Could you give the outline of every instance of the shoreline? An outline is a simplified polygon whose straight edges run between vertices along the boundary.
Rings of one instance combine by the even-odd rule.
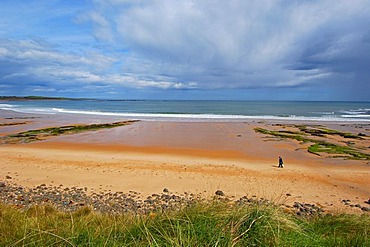
[[[259,115],[254,114],[260,111],[260,101],[209,101],[154,100],[109,100],[87,99],[66,99],[62,98],[50,99],[36,98],[32,104],[18,104],[16,103],[24,100],[16,100],[0,101],[1,111],[11,111],[24,114],[58,115],[67,118],[123,119],[132,120],[176,122],[236,122],[249,121],[289,122],[293,123],[302,122],[313,124],[321,123],[325,124],[330,123],[345,123],[343,124],[357,123],[370,124],[370,115],[366,114],[369,107],[369,102],[356,101],[352,102],[343,102],[319,101],[322,103],[333,103],[325,106],[321,111],[302,111],[302,107],[307,107],[301,103],[314,104],[319,107],[315,101],[261,101],[267,103],[272,110],[262,110]],[[213,110],[204,102],[217,102],[221,105],[226,102],[230,109],[237,108],[237,111]],[[299,104],[298,108],[289,113],[285,111],[281,111],[281,106],[274,108],[276,103],[283,103],[284,108],[288,102],[294,105]],[[86,108],[76,108],[74,103],[85,100],[88,105]],[[186,102],[187,107],[192,106],[187,110],[181,110],[181,106],[178,105],[179,102]],[[103,104],[95,104],[99,101],[106,102],[111,102],[108,106]],[[43,100],[54,102],[53,104],[41,104]],[[171,102],[177,104],[178,109],[170,107]],[[193,110],[192,109],[205,108],[209,110],[201,111]],[[113,102],[125,102],[128,104],[114,104]],[[351,105],[340,107],[343,103]],[[144,102],[153,102],[148,105]]]
[[[54,186],[62,184],[68,187],[88,187],[88,191],[112,192],[123,191],[138,191],[144,198],[154,193],[160,193],[165,187],[177,194],[190,193],[201,194],[206,197],[213,196],[216,190],[222,190],[226,195],[235,197],[252,196],[267,198],[271,201],[285,201],[291,204],[297,201],[317,204],[329,211],[346,211],[359,213],[363,211],[344,204],[342,200],[351,200],[351,203],[364,206],[370,195],[367,183],[370,179],[370,167],[368,161],[346,160],[318,157],[305,151],[299,143],[289,140],[274,141],[255,132],[253,128],[257,126],[270,126],[278,122],[201,122],[163,122],[141,121],[132,125],[56,137],[45,141],[26,144],[8,145],[0,145],[1,173],[11,177],[10,181],[23,186],[33,187],[43,184]],[[48,126],[59,126],[69,123],[117,121],[117,118],[67,118],[63,116],[41,116],[33,114],[9,113],[0,112],[0,117],[40,117],[31,119],[29,124],[0,127],[0,135],[27,129]],[[331,124],[338,128],[355,130],[361,124],[349,124],[345,126],[341,123]],[[286,165],[284,169],[277,169],[277,158],[279,154],[283,156]],[[367,129],[368,125],[360,131]]]

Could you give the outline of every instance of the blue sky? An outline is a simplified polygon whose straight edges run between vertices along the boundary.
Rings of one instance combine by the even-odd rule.
[[[370,5],[368,0],[340,1],[293,1],[202,0],[162,1],[138,0],[134,1],[122,0],[38,0],[0,0],[0,95],[33,95],[119,99],[224,99],[247,100],[355,100],[370,101]]]

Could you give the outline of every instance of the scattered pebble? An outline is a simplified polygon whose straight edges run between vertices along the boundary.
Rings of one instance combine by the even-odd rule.
[[[316,206],[315,204],[303,203],[295,202],[293,206],[295,208],[297,216],[313,216],[318,215],[323,213],[325,211],[320,207]]]
[[[224,192],[220,190],[217,190],[215,193],[215,195],[220,196],[225,196]]]
[[[103,213],[117,214],[121,213],[148,214],[153,212],[176,211],[194,204],[208,200],[201,194],[186,193],[179,195],[171,193],[167,188],[164,188],[162,193],[157,194],[153,194],[145,198],[140,193],[133,191],[125,192],[95,192],[87,193],[87,187],[80,188],[76,187],[68,187],[64,188],[63,185],[55,186],[48,186],[44,184],[31,188],[16,185],[8,180],[4,181],[0,181],[0,203],[13,205],[19,208],[26,209],[35,205],[42,205],[49,204],[60,210],[69,211],[75,211],[84,206],[89,206],[95,211]],[[313,204],[294,202],[294,205],[281,205],[281,207],[299,216],[305,217],[318,215],[323,213],[324,211],[321,207]],[[274,204],[265,198],[258,198],[254,195],[251,197],[244,196],[238,199],[231,197],[227,197],[222,190],[217,190],[215,199],[227,202],[234,203],[238,206],[253,204],[260,205]],[[366,212],[370,212],[370,207],[365,207],[358,204],[352,206]],[[350,203],[351,201],[343,198],[342,203]],[[291,196],[289,193],[285,195]],[[370,203],[369,199],[366,203]]]
[[[351,204],[351,200],[349,199],[344,199],[340,201],[343,203],[343,204],[352,208],[358,208],[365,212],[369,212],[370,211],[370,207],[366,207],[362,206],[359,204]],[[370,204],[370,198],[369,201],[366,201],[364,202]]]

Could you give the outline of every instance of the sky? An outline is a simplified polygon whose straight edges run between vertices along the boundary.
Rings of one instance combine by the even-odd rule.
[[[245,0],[131,0],[0,0],[0,95],[26,96],[31,95],[112,99],[225,100],[317,100],[370,101],[370,2],[366,0],[303,0],[299,1]]]

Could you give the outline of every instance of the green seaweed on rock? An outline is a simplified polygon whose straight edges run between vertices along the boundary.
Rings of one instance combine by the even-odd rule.
[[[360,160],[370,160],[370,155],[362,152],[352,147],[344,146],[331,143],[324,141],[311,138],[307,135],[319,137],[325,137],[325,135],[339,135],[344,138],[363,139],[363,138],[357,135],[350,133],[342,132],[321,127],[310,127],[303,125],[298,125],[294,127],[296,127],[300,130],[299,132],[295,131],[290,131],[282,130],[280,131],[270,130],[258,127],[253,130],[259,133],[274,136],[274,137],[292,139],[299,141],[302,143],[308,143],[306,142],[314,143],[308,147],[307,151],[313,154],[320,155],[320,153],[324,153],[331,154],[333,158],[344,158]]]
[[[50,137],[69,134],[73,134],[81,132],[92,131],[96,131],[102,129],[114,128],[117,127],[127,125],[138,121],[132,120],[130,121],[126,121],[109,123],[99,124],[78,125],[74,125],[55,127],[46,128],[26,131],[14,134],[11,134],[2,138],[3,139],[2,143],[9,144],[26,143],[43,140]]]

